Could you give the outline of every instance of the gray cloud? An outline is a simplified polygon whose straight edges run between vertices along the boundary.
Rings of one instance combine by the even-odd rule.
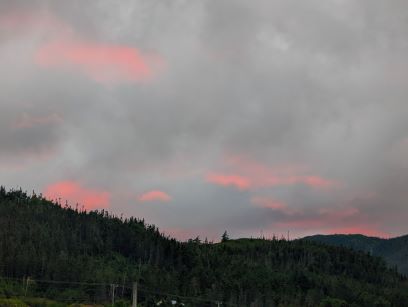
[[[407,172],[406,161],[408,130],[407,79],[408,19],[405,1],[313,1],[302,3],[291,1],[121,1],[99,0],[84,6],[82,1],[2,1],[0,19],[0,109],[0,180],[4,185],[40,190],[55,182],[70,180],[87,187],[109,191],[111,195],[111,211],[141,216],[165,229],[211,237],[229,228],[236,235],[259,235],[260,228],[269,233],[283,231],[288,226],[297,235],[344,229],[360,228],[395,235],[408,232],[402,221],[405,216]],[[35,54],[45,43],[68,40],[91,46],[110,46],[136,48],[143,54],[158,56],[164,61],[163,67],[148,82],[99,82],[85,73],[87,66],[45,67],[35,62]],[[205,181],[206,174],[210,172],[249,176],[226,162],[230,156],[244,156],[264,167],[273,176],[276,168],[283,165],[304,165],[306,170],[296,170],[291,176],[316,176],[341,183],[337,188],[319,189],[299,184],[252,187],[244,191],[231,186],[218,186]],[[274,197],[300,213],[290,214],[252,205],[251,198],[259,195]],[[173,197],[169,203],[139,203],[136,195],[154,189],[164,190]],[[351,208],[356,209],[351,217],[326,222],[328,209],[341,215]],[[323,221],[300,227],[294,222],[317,220]]]

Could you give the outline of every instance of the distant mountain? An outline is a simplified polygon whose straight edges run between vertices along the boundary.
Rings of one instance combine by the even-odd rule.
[[[110,294],[118,286],[117,297],[128,300],[127,289],[134,281],[138,281],[138,294],[140,306],[154,306],[165,295],[169,300],[176,295],[187,306],[216,306],[219,301],[224,306],[251,306],[255,307],[300,306],[408,306],[408,286],[405,279],[393,269],[387,268],[383,259],[346,248],[321,244],[304,240],[289,241],[282,239],[265,240],[261,239],[246,239],[230,240],[226,234],[220,243],[203,242],[198,238],[184,242],[166,237],[156,227],[136,218],[120,218],[103,211],[86,212],[66,206],[62,207],[37,195],[28,195],[21,191],[8,191],[0,187],[0,298],[27,297],[44,297],[71,304],[76,302],[89,303],[96,302],[108,304]],[[28,277],[35,282],[28,287]]]
[[[346,235],[338,234],[333,235],[316,235],[303,238],[303,240],[313,241],[336,246],[342,246],[354,249],[354,250],[366,252],[374,256],[383,257],[389,266],[394,267],[396,266],[399,272],[408,276],[408,235],[398,237],[389,239],[385,239],[374,237],[370,237],[359,234]]]

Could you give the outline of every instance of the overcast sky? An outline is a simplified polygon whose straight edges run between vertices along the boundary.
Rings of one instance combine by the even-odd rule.
[[[0,183],[8,188],[20,187],[74,205],[78,202],[88,210],[105,208],[119,215],[140,217],[169,234],[181,239],[198,236],[216,241],[225,229],[233,237],[282,235],[290,231],[292,237],[321,233],[361,233],[386,237],[408,233],[408,43],[408,3],[403,0],[384,1],[334,0],[307,1],[171,0],[21,1],[1,0],[0,6]]]

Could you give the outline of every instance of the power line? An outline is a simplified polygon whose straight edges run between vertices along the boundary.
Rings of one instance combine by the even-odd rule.
[[[53,284],[67,284],[80,285],[99,286],[109,286],[112,284],[110,283],[94,283],[86,282],[68,281],[64,281],[46,280],[34,279],[30,278],[30,282],[46,283]],[[1,277],[0,277],[0,279],[10,280],[19,281],[24,281],[24,278]]]
[[[172,297],[189,300],[193,300],[197,301],[213,303],[218,304],[219,302],[218,300],[210,299],[211,298],[207,299],[198,297],[185,296],[168,293],[154,290],[152,290],[142,289],[145,287],[139,287],[139,288],[141,291],[142,292],[160,295]],[[228,303],[223,305],[232,306],[239,306],[235,304],[231,304]]]
[[[30,278],[29,282],[43,283],[59,285],[73,285],[96,286],[100,286],[111,287],[112,285],[119,286],[119,285],[127,289],[133,289],[129,284],[123,284],[101,283],[84,282],[72,281],[64,281],[48,280],[34,279]],[[200,297],[186,296],[155,290],[150,289],[144,286],[139,286],[138,289],[141,292],[171,297],[187,300],[191,300],[212,303],[217,304],[218,307],[221,301],[209,298],[208,299]],[[0,276],[0,279],[7,280],[23,282],[28,281],[23,278],[3,277]],[[225,306],[237,306],[239,305],[228,303],[221,303]],[[73,297],[72,301],[79,300],[85,300],[83,299],[74,299]],[[71,300],[70,298],[65,300]]]

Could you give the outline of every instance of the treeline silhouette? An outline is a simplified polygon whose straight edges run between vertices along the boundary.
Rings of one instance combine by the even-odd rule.
[[[140,306],[152,306],[157,293],[172,293],[180,296],[202,298],[202,303],[191,302],[187,306],[214,306],[203,300],[220,301],[225,305],[248,306],[408,306],[408,288],[406,280],[394,270],[387,268],[383,260],[362,252],[356,252],[349,249],[302,240],[288,241],[282,238],[264,239],[246,239],[230,240],[225,232],[221,243],[203,242],[198,238],[184,242],[180,242],[161,233],[156,226],[146,224],[143,219],[117,217],[104,210],[88,212],[46,200],[40,195],[29,195],[21,190],[7,190],[1,186],[0,191],[0,277],[0,296],[9,297],[21,294],[7,280],[30,278],[39,280],[111,284],[123,285],[123,289],[136,280],[141,289],[149,289],[140,293]],[[82,285],[73,283],[61,287],[56,284],[30,286],[31,295],[38,294],[61,302],[68,296],[73,300],[93,302],[96,296],[107,296],[96,288],[88,289]]]
[[[316,235],[303,238],[305,240],[313,241],[331,245],[348,247],[352,249],[369,253],[374,256],[381,257],[387,262],[390,267],[397,267],[397,270],[404,275],[408,276],[408,235],[401,236],[387,239],[374,237],[370,237],[359,234],[352,234],[348,235],[340,234],[336,234],[332,235]]]

